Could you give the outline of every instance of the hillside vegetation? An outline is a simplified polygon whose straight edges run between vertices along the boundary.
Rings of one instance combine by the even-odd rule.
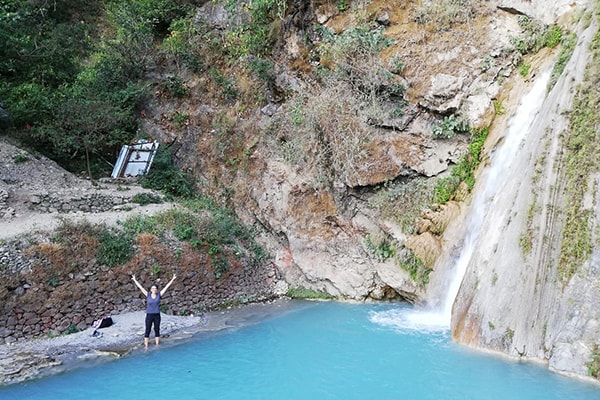
[[[502,43],[489,43],[488,26],[497,11],[491,2],[458,0],[406,5],[374,1],[283,2],[274,0],[207,2],[154,0],[54,1],[0,1],[0,121],[3,131],[26,147],[49,156],[71,171],[95,179],[107,175],[121,145],[141,138],[161,140],[165,151],[143,184],[173,196],[190,198],[201,194],[260,228],[269,251],[284,260],[292,247],[307,248],[307,242],[349,240],[332,253],[345,253],[346,245],[357,250],[356,261],[366,257],[374,265],[391,262],[423,290],[436,260],[447,217],[437,217],[446,202],[468,198],[491,120],[505,111],[498,93],[487,94],[474,118],[459,101],[499,85],[517,68],[524,79],[534,73],[525,55],[565,43],[563,27],[545,25],[523,15],[518,17],[518,31],[499,29]],[[327,287],[327,277],[308,277],[303,284],[344,296],[343,289]],[[363,226],[352,218],[366,215],[376,226]],[[291,264],[304,264],[304,256],[296,253]],[[470,41],[463,48],[454,46],[467,35]],[[337,267],[347,267],[347,261],[333,260]],[[275,204],[272,199],[289,199],[287,204]]]

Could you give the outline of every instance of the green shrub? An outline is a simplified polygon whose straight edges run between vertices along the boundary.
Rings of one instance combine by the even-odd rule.
[[[600,381],[600,349],[598,345],[594,344],[592,348],[592,352],[591,359],[587,364],[588,371],[588,375]]]
[[[65,335],[69,335],[75,333],[80,332],[80,330],[76,325],[72,324],[71,323],[62,333]]]
[[[130,0],[128,1],[116,1],[110,4],[109,10],[113,15],[113,20],[116,20],[123,29],[133,30],[135,24],[146,24],[154,35],[159,36],[169,33],[169,28],[173,22],[180,18],[184,17],[190,13],[193,9],[190,3],[185,1],[161,0]]]
[[[20,152],[14,156],[13,157],[13,162],[16,164],[18,164],[26,162],[30,160],[29,156],[26,154],[28,153]]]
[[[374,255],[379,259],[383,261],[384,260],[394,257],[395,253],[395,248],[390,242],[387,238],[375,238],[371,235],[367,235],[365,239],[366,246],[371,252]]]
[[[163,91],[172,97],[179,98],[184,97],[190,94],[190,89],[183,81],[180,77],[176,76],[172,76],[167,78],[167,79],[163,86]]]
[[[98,249],[98,260],[101,264],[105,264],[111,267],[126,263],[130,259],[133,254],[133,238],[126,232],[106,228],[101,233],[99,238],[100,242]]]
[[[457,190],[460,184],[460,180],[455,176],[451,176],[449,177],[445,177],[437,180],[434,190],[433,202],[439,204],[444,204],[450,200],[451,200],[454,194]]]
[[[291,120],[294,125],[298,127],[302,126],[305,120],[305,112],[304,110],[305,104],[302,98],[298,98],[294,101],[287,105]]]
[[[121,224],[124,230],[132,237],[144,232],[153,234],[157,234],[161,233],[163,229],[157,221],[159,214],[152,216],[146,216],[137,214],[139,215],[133,215],[129,217],[123,222]]]
[[[16,86],[25,83],[36,83],[45,87],[54,89],[73,79],[80,67],[78,63],[82,56],[86,57],[91,47],[91,38],[89,34],[93,27],[89,24],[99,12],[100,2],[90,2],[58,0],[50,2],[43,1],[12,0],[0,2],[0,73],[2,80]],[[70,23],[75,17],[78,23]]]
[[[540,22],[523,15],[520,15],[518,19],[519,24],[524,31],[523,35],[516,37],[511,37],[510,42],[520,54],[524,55],[532,52],[537,52],[542,47],[544,40],[545,26]]]
[[[199,31],[193,17],[189,17],[176,18],[170,25],[168,31],[169,33],[162,43],[162,52],[170,59],[174,62],[177,71],[181,72],[184,66],[195,72],[199,72],[203,69],[203,65],[199,55],[200,50]]]
[[[189,124],[189,118],[188,114],[178,111],[177,111],[172,115],[173,127],[176,129],[178,129]]]
[[[454,137],[458,133],[464,133],[469,131],[469,127],[467,122],[460,118],[454,115],[443,117],[442,122],[433,126],[432,131],[433,137],[437,139],[446,139]]]
[[[44,85],[34,82],[24,82],[11,85],[0,83],[0,93],[3,105],[10,116],[8,122],[18,129],[22,129],[30,125],[33,129],[51,119],[54,111],[54,101],[55,95],[53,90]],[[31,134],[31,131],[26,131],[22,133]]]
[[[518,37],[511,37],[510,41],[518,52],[523,55],[530,53],[535,53],[544,47],[548,47],[552,48],[556,46],[562,41],[564,33],[561,27],[557,25],[548,26],[539,21],[535,20],[523,15],[518,18],[519,24],[524,31],[522,35]]]
[[[159,196],[155,195],[151,193],[138,193],[133,196],[132,201],[133,202],[140,205],[155,204],[159,204],[163,202],[162,198]]]
[[[240,2],[228,1],[228,10],[233,13],[240,13],[248,10],[250,14],[250,22],[241,25],[229,30],[226,34],[226,46],[229,50],[232,59],[252,55],[259,57],[268,56],[272,50],[272,43],[274,42],[278,24],[284,19],[287,9],[287,2],[279,0],[254,0],[251,7],[247,7],[243,11],[236,8]]]
[[[56,277],[52,277],[45,282],[50,286],[54,287],[58,286],[59,282],[60,282],[58,278]]]
[[[496,115],[501,116],[499,115],[504,115],[506,111],[504,106],[501,100],[495,100],[493,103],[495,114]]]
[[[432,271],[432,269],[426,267],[420,259],[414,255],[412,251],[404,247],[397,255],[395,259],[397,264],[404,270],[408,272],[412,280],[416,283],[422,287],[426,286],[429,282],[429,275]]]
[[[261,58],[252,58],[249,63],[249,67],[250,71],[257,75],[259,79],[263,81],[268,84],[272,84],[275,80],[275,74],[273,61]]]
[[[505,337],[511,341],[513,340],[514,336],[514,330],[510,329],[512,328],[507,327],[505,331]]]
[[[196,229],[197,222],[192,215],[183,213],[177,213],[178,217],[175,221],[173,228],[173,233],[179,240],[186,241],[198,240],[198,237]]]
[[[237,84],[235,78],[231,78],[224,75],[216,68],[211,68],[210,75],[213,80],[215,84],[221,87],[221,93],[227,101],[233,101],[239,96],[239,92],[237,88]]]
[[[198,249],[206,252],[210,258],[210,262],[214,269],[216,277],[220,277],[229,267],[229,259],[241,259],[248,250],[252,253],[249,261],[252,265],[256,265],[268,259],[268,253],[254,241],[254,233],[242,223],[234,212],[220,207],[213,199],[199,197],[184,201],[183,205],[187,209],[172,209],[150,216],[134,216],[127,218],[123,224],[123,237],[115,237],[106,241],[114,245],[104,250],[115,258],[126,250],[125,246],[121,249],[116,245],[123,244],[129,238],[144,232],[160,235],[167,231],[171,231],[178,240],[187,242]]]
[[[163,146],[158,149],[156,156],[153,161],[153,165],[147,175],[141,177],[140,180],[142,187],[161,191],[167,195],[184,198],[189,198],[194,196],[195,192],[193,182],[191,177],[178,169],[173,160],[172,149],[169,147]]]
[[[521,63],[519,67],[519,74],[523,77],[527,77],[531,68],[531,64],[527,63]]]
[[[544,37],[544,46],[547,47],[553,48],[562,42],[564,33],[562,28],[558,25],[551,25],[546,31]]]
[[[434,203],[443,204],[452,198],[462,182],[466,184],[469,189],[472,189],[475,183],[474,173],[481,160],[481,152],[489,130],[486,128],[472,134],[471,140],[468,147],[468,153],[460,158],[459,163],[452,168],[451,176],[439,179],[436,183],[433,199]]]
[[[310,289],[302,286],[297,287],[293,287],[289,288],[286,294],[289,297],[297,299],[331,299],[335,298],[334,296],[322,291]]]

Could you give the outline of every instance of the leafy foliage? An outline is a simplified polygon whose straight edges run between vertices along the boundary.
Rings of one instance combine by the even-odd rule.
[[[314,290],[301,286],[289,288],[286,294],[289,297],[297,299],[331,299],[335,297],[323,291]]]
[[[62,333],[65,335],[69,335],[75,333],[80,332],[80,329],[74,324],[70,324]]]
[[[252,55],[259,57],[268,56],[271,52],[272,44],[274,41],[278,22],[284,17],[287,7],[287,2],[280,0],[254,0],[251,6],[246,10],[236,10],[237,13],[249,12],[249,22],[241,24],[227,32],[226,45],[231,57],[235,59],[245,56]],[[228,0],[228,8],[233,11],[238,2]]]
[[[454,115],[444,117],[441,123],[434,125],[432,131],[433,137],[437,139],[444,138],[448,139],[454,137],[458,133],[464,133],[469,131],[469,126],[464,120]]]
[[[123,231],[131,237],[145,233],[150,233],[156,235],[162,235],[166,232],[171,232],[178,240],[187,242],[196,248],[203,251],[208,255],[216,277],[220,277],[227,270],[233,260],[238,260],[249,251],[251,263],[256,264],[262,262],[268,258],[268,254],[255,242],[252,231],[241,222],[234,213],[219,206],[209,198],[195,198],[184,202],[186,208],[169,210],[149,217],[137,216],[129,218],[123,223]]]
[[[163,40],[162,47],[163,53],[175,63],[177,71],[181,72],[184,67],[188,67],[191,71],[198,72],[204,68],[198,52],[202,44],[199,40],[199,32],[195,22],[191,17],[183,17],[174,20],[169,27],[169,35]]]
[[[380,260],[385,260],[394,257],[396,252],[394,247],[387,238],[383,238],[373,237],[372,235],[368,235],[365,239],[366,246],[371,252],[374,255]]]
[[[105,228],[100,232],[100,245],[98,249],[98,261],[111,267],[127,262],[133,254],[133,237],[126,232],[113,229]]]
[[[140,178],[140,182],[143,187],[162,191],[166,194],[172,196],[186,198],[192,197],[195,192],[194,185],[191,177],[180,170],[175,164],[173,160],[173,148],[164,146],[159,148],[153,161],[153,165],[148,174]]]
[[[253,72],[263,81],[268,84],[272,84],[275,80],[274,67],[274,63],[268,59],[258,58],[252,58],[249,63],[249,69]]]
[[[522,15],[518,19],[519,24],[524,31],[524,33],[517,37],[511,37],[510,40],[513,45],[518,52],[523,55],[530,53],[535,53],[545,47],[553,48],[561,43],[564,33],[561,27],[557,25],[548,26],[539,21],[532,19],[529,17]]]
[[[458,189],[460,184],[464,182],[470,190],[472,189],[475,183],[474,173],[481,160],[481,151],[488,133],[488,128],[473,133],[469,146],[467,154],[461,157],[459,163],[452,168],[451,176],[439,179],[434,190],[434,203],[443,204],[450,200]]]
[[[57,0],[52,2],[17,0],[11,1],[1,0],[0,5],[0,100],[9,117],[0,119],[1,126],[22,141],[78,173],[84,163],[90,177],[106,173],[108,169],[107,159],[113,159],[121,145],[130,141],[137,130],[135,109],[146,93],[141,80],[146,70],[151,66],[156,53],[155,39],[165,34],[172,21],[185,15],[191,9],[188,1],[146,0],[121,0],[92,2]]]
[[[159,204],[163,202],[162,198],[159,196],[153,194],[143,193],[139,193],[135,195],[134,195],[132,199],[132,202],[142,205],[153,204]]]
[[[53,2],[20,0],[1,0],[0,5],[0,77],[14,85],[27,82],[34,82],[43,86],[55,88],[72,78],[79,70],[78,60],[80,55],[87,53],[91,47],[89,32],[91,28],[87,23],[98,9],[98,4],[81,1],[57,0]],[[72,23],[76,14],[82,19],[80,23]]]
[[[412,280],[418,284],[423,287],[426,286],[429,281],[429,275],[432,271],[432,269],[426,267],[420,259],[414,255],[412,251],[404,247],[397,255],[395,260],[400,267],[404,270],[408,272]]]
[[[594,378],[600,380],[600,349],[598,344],[594,344],[592,348],[592,352],[591,359],[587,364],[588,372],[589,376]]]

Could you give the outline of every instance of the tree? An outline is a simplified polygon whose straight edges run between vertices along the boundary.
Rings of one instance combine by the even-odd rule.
[[[110,87],[102,89],[102,82],[97,80],[98,75],[93,71],[86,70],[82,75],[93,75],[89,81],[81,77],[73,85],[62,87],[59,95],[55,96],[56,101],[54,113],[51,120],[43,126],[34,128],[34,135],[40,142],[49,144],[55,156],[61,158],[74,159],[83,158],[89,178],[93,178],[90,160],[96,158],[112,157],[116,151],[123,143],[127,143],[134,134],[136,127],[136,122],[133,109],[143,89],[136,85],[129,85],[124,88],[118,88]]]

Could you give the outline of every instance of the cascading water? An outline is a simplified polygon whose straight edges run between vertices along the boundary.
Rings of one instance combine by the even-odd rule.
[[[393,327],[400,330],[443,331],[450,329],[452,307],[457,295],[465,273],[477,243],[485,214],[491,209],[496,194],[507,184],[505,176],[517,154],[520,145],[531,129],[542,106],[551,72],[548,70],[538,76],[529,92],[522,98],[515,115],[511,118],[505,140],[494,152],[491,157],[490,167],[484,170],[478,179],[482,183],[476,189],[471,207],[471,212],[466,221],[467,226],[463,248],[453,268],[449,270],[448,277],[449,284],[442,303],[438,307],[427,309],[410,309],[406,308],[375,313],[371,314],[371,321],[381,325]]]

